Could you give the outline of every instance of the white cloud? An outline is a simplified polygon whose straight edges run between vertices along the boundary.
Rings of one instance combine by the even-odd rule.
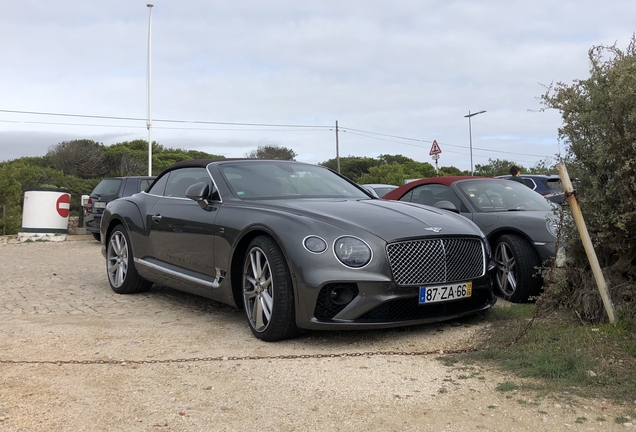
[[[238,157],[262,144],[278,144],[295,150],[300,161],[319,162],[335,157],[335,120],[343,130],[339,136],[340,155],[373,156],[398,153],[426,162],[431,140],[438,140],[443,151],[439,164],[470,168],[468,122],[464,115],[484,109],[487,113],[472,118],[473,163],[486,164],[489,158],[505,158],[529,167],[543,157],[560,152],[556,131],[561,122],[557,112],[537,112],[544,85],[588,76],[587,51],[592,45],[617,43],[624,48],[634,31],[635,2],[551,1],[387,1],[304,2],[218,1],[187,0],[180,2],[156,2],[152,12],[152,87],[153,139],[164,145]],[[0,45],[0,110],[77,114],[138,118],[133,121],[16,114],[0,111],[0,160],[43,154],[50,145],[66,140],[84,138],[106,143],[145,138],[148,9],[145,2],[106,0],[96,3],[73,0],[8,2],[0,16],[0,39],[11,42]],[[193,121],[326,126],[310,132],[288,127],[260,128],[161,122],[157,119]],[[372,138],[360,136],[354,129],[415,139],[409,141],[376,135]]]

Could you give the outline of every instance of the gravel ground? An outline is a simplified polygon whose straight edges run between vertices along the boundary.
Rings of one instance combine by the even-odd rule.
[[[566,395],[545,397],[522,391],[502,393],[495,388],[507,380],[520,384],[523,380],[479,365],[456,363],[449,351],[465,349],[486,337],[491,329],[470,319],[403,329],[345,332],[309,332],[293,340],[274,343],[260,342],[251,335],[240,310],[162,287],[155,287],[148,293],[126,296],[117,295],[109,289],[99,245],[88,236],[70,236],[66,242],[19,243],[11,237],[0,237],[0,431],[8,431],[398,431],[611,431],[632,428],[631,423],[617,424],[614,420],[636,410],[636,406],[615,406],[604,400],[583,400]]]

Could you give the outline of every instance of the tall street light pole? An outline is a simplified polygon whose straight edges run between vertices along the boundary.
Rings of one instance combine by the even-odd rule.
[[[471,113],[469,109],[469,114],[463,117],[468,118],[469,122],[469,133],[470,151],[471,173],[471,175],[474,175],[473,162],[472,141],[471,119],[471,117],[475,116],[479,114],[485,113],[487,111],[483,110],[475,113]]]
[[[148,176],[152,176],[152,138],[151,129],[152,125],[151,120],[151,15],[153,4],[147,4],[149,14],[148,17],[148,42],[147,65],[147,118],[148,140]]]
[[[338,126],[338,122],[337,120],[335,124],[336,140],[336,154],[337,168],[337,172],[340,173],[341,171],[340,165],[339,148],[339,142],[338,133],[339,129]]]

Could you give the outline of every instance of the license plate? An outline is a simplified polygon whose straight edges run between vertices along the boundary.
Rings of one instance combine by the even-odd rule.
[[[97,202],[94,204],[95,208],[104,208],[106,207],[106,203],[104,202]]]
[[[424,287],[420,287],[419,300],[419,304],[438,302],[453,300],[464,298],[471,297],[472,293],[472,282],[467,282],[465,283],[460,283],[448,285]]]

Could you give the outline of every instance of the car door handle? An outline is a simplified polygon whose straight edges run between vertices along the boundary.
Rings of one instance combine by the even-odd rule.
[[[153,221],[157,223],[158,223],[162,220],[162,216],[160,214],[156,214],[152,216]]]

